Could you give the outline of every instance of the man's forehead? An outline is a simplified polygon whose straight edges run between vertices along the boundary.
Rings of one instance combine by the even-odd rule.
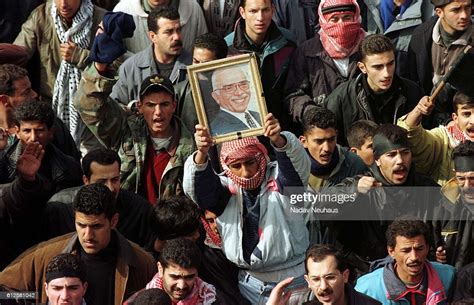
[[[455,171],[455,175],[457,176],[468,177],[474,177],[474,171],[463,172],[459,171]]]
[[[193,267],[189,268],[185,268],[180,266],[179,265],[174,263],[171,263],[163,270],[167,273],[171,275],[180,276],[186,276],[193,275],[197,273],[197,269]]]
[[[337,263],[335,258],[333,255],[329,255],[324,258],[324,259],[317,262],[312,259],[314,258],[309,258],[307,262],[308,271],[308,275],[311,276],[323,276],[327,274],[337,272]]]
[[[227,70],[217,71],[215,72],[218,73],[216,80],[216,82],[222,86],[226,85],[241,82],[239,81],[247,80],[245,73],[240,69],[225,69]]]
[[[177,27],[181,27],[180,20],[181,19],[169,19],[164,17],[160,17],[157,21],[157,22],[159,29],[165,30],[168,29],[173,29]]]
[[[400,153],[404,152],[408,152],[411,151],[410,148],[406,147],[403,147],[395,149],[385,152],[383,155],[395,154],[400,152]]]

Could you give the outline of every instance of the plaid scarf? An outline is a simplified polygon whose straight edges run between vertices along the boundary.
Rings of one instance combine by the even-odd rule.
[[[449,140],[451,147],[455,147],[462,143],[463,143],[467,140],[474,142],[474,139],[471,138],[456,125],[452,120],[447,126],[446,128],[448,135]]]
[[[79,115],[72,102],[81,77],[81,71],[72,64],[62,60],[60,66],[56,79],[53,92],[53,97],[52,106],[56,114],[69,128],[69,130],[76,143],[80,143],[80,135],[82,131],[83,125],[80,120]],[[82,0],[80,8],[72,20],[72,26],[67,30],[58,12],[55,2],[52,2],[51,14],[54,22],[55,29],[61,43],[66,43],[70,41],[74,42],[80,49],[88,49],[90,42],[90,35],[92,28],[92,21],[94,6],[91,0]]]
[[[178,301],[177,303],[172,302],[175,305],[204,305],[213,304],[216,300],[216,290],[214,286],[203,281],[197,276],[192,290],[190,294],[186,299]],[[145,289],[159,288],[159,289],[163,290],[163,281],[158,272],[148,284],[147,284]]]
[[[260,186],[265,176],[268,159],[266,148],[254,137],[252,138],[247,138],[225,142],[222,146],[220,160],[225,173],[235,184],[245,190],[253,190]],[[255,158],[258,165],[258,169],[255,175],[249,178],[240,177],[232,173],[228,166],[228,165],[240,160],[252,159],[250,158]]]
[[[322,0],[318,8],[319,19],[321,28],[319,32],[321,42],[325,50],[331,58],[339,59],[346,58],[358,51],[359,45],[365,36],[365,33],[361,26],[360,8],[355,0]],[[328,23],[328,22],[334,14],[339,14],[347,11],[338,11],[325,14],[322,13],[322,9],[327,7],[343,5],[345,4],[350,5],[354,5],[356,9],[354,16],[355,21],[349,22]]]
[[[220,236],[214,232],[207,221],[206,220],[202,215],[200,219],[206,233],[205,244],[211,247],[220,249],[221,247],[222,249],[222,242]]]

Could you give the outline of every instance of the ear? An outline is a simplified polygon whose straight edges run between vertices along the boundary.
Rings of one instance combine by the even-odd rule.
[[[45,282],[44,285],[44,289],[47,296],[49,297],[47,287],[48,289],[48,283]]]
[[[350,273],[349,269],[345,269],[347,270],[344,270],[342,274],[344,282],[344,283],[348,283]]]
[[[211,94],[212,97],[217,104],[220,105],[219,100],[220,96],[218,92],[214,91],[212,91]]]
[[[239,10],[240,16],[244,19],[245,19],[245,15],[244,17],[245,13],[245,9],[241,6],[240,5]]]
[[[54,137],[55,131],[56,130],[54,126],[53,125],[50,129],[49,127],[48,134],[48,138],[50,142],[52,141]]]
[[[393,258],[394,258],[394,254],[395,250],[393,247],[389,246],[387,246],[387,251],[389,255]]]
[[[307,148],[306,138],[302,135],[300,137],[299,135],[299,140],[305,149],[306,148]]]
[[[9,97],[6,95],[2,95],[4,94],[0,95],[0,101],[2,105],[6,107],[10,104],[9,101]]]
[[[153,42],[154,42],[154,39],[156,35],[156,33],[152,31],[147,31],[147,35],[150,41]]]
[[[15,133],[17,138],[20,139],[20,127],[16,125],[15,125],[14,129],[15,127]]]
[[[90,180],[84,175],[83,174],[82,178],[84,185],[89,185],[90,184]]]
[[[381,164],[379,159],[376,160],[374,159],[375,162],[378,167],[380,167]]]
[[[143,104],[139,99],[136,103],[137,109],[140,114],[143,114],[142,110]]]
[[[363,74],[367,74],[367,71],[364,63],[359,61],[358,63],[357,61],[357,65],[359,69],[360,69]]]
[[[349,151],[353,152],[353,153],[357,154],[358,150],[358,149],[354,147],[350,147]]]
[[[310,286],[310,280],[307,274],[304,274],[304,278],[306,281],[308,285],[308,288],[312,288]]]
[[[157,262],[158,271],[159,277],[161,277],[162,278],[164,274],[164,269],[160,262]]]
[[[115,229],[119,219],[119,215],[120,214],[116,213],[112,216],[111,221],[111,228],[114,229]]]
[[[88,282],[84,282],[83,286],[84,288],[83,297],[85,295],[88,287]]]
[[[458,125],[458,117],[456,112],[453,112],[452,114],[452,118],[455,124]],[[457,110],[458,109],[454,110],[457,111]]]
[[[435,14],[440,18],[444,17],[444,13],[442,9],[443,8],[437,7],[439,8],[435,8]]]

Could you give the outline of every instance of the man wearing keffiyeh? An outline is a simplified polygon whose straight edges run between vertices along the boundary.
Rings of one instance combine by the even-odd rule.
[[[281,280],[290,276],[295,278],[293,284],[290,288],[293,292],[294,301],[298,302],[304,291],[304,253],[309,243],[308,232],[304,224],[304,215],[292,212],[288,193],[299,189],[303,190],[308,182],[310,163],[309,158],[295,136],[288,132],[282,132],[278,120],[270,113],[265,117],[264,134],[270,140],[276,155],[276,162],[269,162],[267,150],[256,138],[244,138],[223,143],[220,156],[220,161],[224,171],[221,175],[215,174],[208,162],[208,150],[214,144],[207,128],[200,125],[196,126],[195,138],[198,150],[186,160],[183,187],[186,194],[203,209],[207,209],[217,214],[217,226],[222,239],[222,250],[228,259],[239,267],[239,289],[243,296],[253,304],[263,304],[268,297],[272,288]]]
[[[401,117],[398,121],[398,125],[406,129],[408,133],[408,138],[412,147],[413,158],[417,166],[417,171],[430,176],[441,185],[454,177],[454,162],[451,157],[453,148],[466,141],[474,141],[474,97],[471,97],[459,91],[453,98],[453,108],[455,111],[452,115],[452,120],[445,126],[441,125],[430,130],[425,130],[421,124],[422,117],[430,114],[434,107],[435,102],[431,101],[428,97],[423,98],[417,105],[408,115]]]

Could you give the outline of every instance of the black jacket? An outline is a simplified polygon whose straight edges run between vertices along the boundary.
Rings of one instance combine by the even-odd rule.
[[[132,192],[121,189],[117,199],[117,211],[119,214],[119,220],[117,224],[117,230],[125,237],[143,247],[154,241],[154,237],[150,221],[154,214],[152,207],[148,201],[142,197]],[[73,201],[80,187],[76,187],[63,190],[52,197],[48,202],[42,218],[41,233],[42,239],[46,240],[71,232],[75,231],[73,204]]]
[[[325,51],[323,47],[318,34],[316,36],[306,41],[300,45],[292,55],[291,61],[285,88],[286,101],[289,111],[294,123],[301,123],[302,116],[305,110],[308,105],[321,105],[325,97],[331,93],[340,84],[358,75],[360,71],[357,66],[358,53],[352,55],[349,59],[349,75],[347,78],[341,75],[334,62]]]
[[[338,142],[342,145],[347,145],[346,135],[349,129],[354,122],[362,119],[374,121],[379,124],[386,123],[396,124],[397,119],[412,110],[417,104],[422,96],[421,89],[413,82],[395,75],[392,83],[391,94],[390,98],[383,107],[378,116],[372,108],[370,94],[365,88],[363,78],[367,78],[363,73],[356,77],[338,86],[327,98],[327,108],[335,113],[338,133]]]

